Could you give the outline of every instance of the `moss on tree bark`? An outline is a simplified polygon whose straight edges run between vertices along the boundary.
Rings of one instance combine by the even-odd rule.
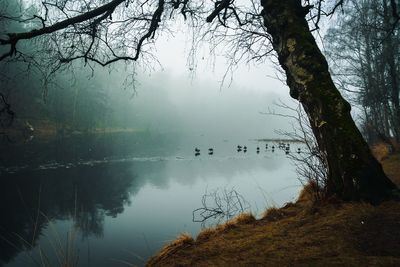
[[[269,0],[262,0],[264,23],[273,39],[273,46],[278,55],[280,64],[285,71],[291,96],[300,101],[306,112],[320,149],[327,157],[328,172],[327,191],[328,195],[335,195],[345,200],[362,199],[372,202],[376,202],[390,196],[396,187],[385,175],[380,164],[373,156],[368,146],[354,122],[350,113],[351,108],[348,102],[343,98],[333,82],[328,69],[327,61],[319,49],[311,33],[305,17],[309,10],[307,7],[303,7],[300,0],[287,0],[283,1]]]

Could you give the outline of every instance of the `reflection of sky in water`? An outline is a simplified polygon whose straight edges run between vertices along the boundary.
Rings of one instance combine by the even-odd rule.
[[[81,200],[91,215],[97,221],[98,234],[91,233],[89,228],[84,238],[78,235],[75,242],[79,250],[79,266],[127,266],[118,261],[126,261],[141,265],[144,263],[139,257],[147,258],[156,252],[161,246],[181,232],[189,232],[195,235],[200,230],[201,224],[192,222],[192,211],[201,206],[201,198],[206,191],[218,188],[234,188],[250,203],[252,212],[261,214],[267,206],[275,205],[279,206],[288,201],[293,201],[299,189],[299,183],[292,167],[282,151],[277,150],[273,153],[265,150],[262,143],[248,141],[248,154],[236,152],[236,143],[226,140],[213,145],[216,153],[211,157],[205,153],[198,157],[193,156],[194,144],[176,144],[176,150],[158,160],[137,160],[131,157],[122,157],[110,163],[100,162],[91,166],[87,165],[60,169],[28,171],[23,175],[13,174],[8,178],[23,181],[28,177],[39,180],[43,183],[55,182],[51,188],[47,189],[43,185],[43,190],[57,190],[57,179],[62,179],[66,184],[63,188],[68,187],[68,181],[73,180],[73,184],[87,189],[78,193],[77,206]],[[74,224],[66,218],[71,218],[74,204],[72,200],[63,202],[56,195],[51,198],[42,198],[42,208],[53,214],[51,224],[44,227],[38,242],[42,248],[47,250],[50,258],[55,254],[49,242],[59,235],[63,240]],[[26,266],[34,261],[23,251],[8,266]],[[91,189],[99,193],[92,198],[88,195]],[[262,153],[257,155],[254,148],[259,145]],[[197,141],[205,152],[209,147]],[[37,248],[33,252],[34,257],[38,257]],[[87,215],[82,220],[89,220]],[[123,204],[123,210],[118,207]],[[68,205],[72,207],[62,207]]]

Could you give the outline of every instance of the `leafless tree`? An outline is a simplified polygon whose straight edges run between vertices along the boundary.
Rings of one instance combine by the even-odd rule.
[[[285,73],[291,96],[300,102],[306,113],[320,150],[327,155],[328,173],[327,189],[328,193],[343,199],[363,199],[374,202],[393,195],[396,186],[386,177],[379,162],[373,157],[369,148],[355,124],[350,113],[351,107],[338,91],[331,78],[326,60],[319,48],[312,33],[317,29],[322,17],[330,16],[349,2],[345,0],[288,0],[284,1],[268,0],[255,1],[223,0],[212,1],[192,0],[50,0],[36,3],[31,15],[16,17],[3,15],[2,20],[18,20],[27,25],[22,32],[5,32],[0,34],[0,46],[5,49],[0,57],[0,61],[11,60],[31,61],[35,56],[24,51],[22,45],[26,40],[35,41],[43,56],[38,64],[45,64],[52,72],[81,59],[86,65],[95,64],[106,66],[118,61],[154,60],[152,53],[153,45],[160,32],[168,32],[173,21],[181,17],[206,40],[208,35],[217,44],[225,45],[226,52],[236,63],[246,58],[255,59],[262,58],[272,50]],[[391,0],[392,26],[398,26],[398,1]]]
[[[354,103],[361,106],[364,117],[363,127],[368,140],[372,142],[379,139],[390,144],[391,136],[400,143],[400,71],[399,67],[400,53],[400,27],[393,27],[393,23],[398,20],[390,11],[391,1],[386,0],[378,1],[367,0],[363,1],[355,1],[351,0],[337,20],[338,23],[329,30],[326,39],[326,46],[329,52],[327,57],[332,61],[333,71],[340,88],[353,98]]]
[[[318,144],[308,120],[306,115],[301,105],[290,105],[280,101],[274,105],[280,110],[279,112],[270,109],[268,112],[262,112],[262,114],[274,116],[278,116],[288,118],[292,120],[292,129],[289,131],[279,130],[275,131],[281,136],[283,136],[289,140],[294,140],[303,144],[304,144],[303,149],[296,151],[292,151],[286,155],[296,167],[296,172],[300,181],[304,185],[311,184],[314,191],[313,196],[320,200],[327,196],[327,181],[329,173],[328,171],[327,156],[323,151],[318,148]]]
[[[226,188],[222,189],[216,189],[212,191],[208,192],[206,191],[202,198],[202,207],[195,209],[192,214],[193,216],[193,222],[200,222],[203,227],[212,220],[211,224],[212,223],[218,224],[223,221],[227,221],[237,215],[246,211],[250,208],[250,205],[238,191],[233,188],[229,189]]]

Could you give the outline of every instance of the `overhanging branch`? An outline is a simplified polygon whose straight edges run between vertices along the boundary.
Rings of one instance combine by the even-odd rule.
[[[153,14],[149,29],[148,30],[146,34],[141,37],[137,45],[135,57],[132,59],[136,60],[138,59],[141,49],[143,42],[147,39],[153,36],[154,38],[155,33],[158,28],[161,21],[161,17],[163,13],[165,0],[159,0],[158,6],[154,13]]]
[[[66,28],[72,25],[84,22],[91,19],[101,15],[105,13],[111,13],[119,5],[126,0],[114,0],[109,3],[92,10],[80,15],[70,18],[64,20],[56,23],[50,26],[39,28],[41,29],[35,29],[28,32],[16,33],[9,33],[7,39],[0,39],[0,45],[11,45],[10,50],[6,53],[0,56],[0,61],[16,53],[16,45],[18,41],[26,39],[31,39],[43,35],[52,33]]]
[[[231,3],[231,0],[220,0],[222,1],[217,1],[216,4],[214,11],[206,18],[206,22],[210,23],[211,22],[212,22],[217,15],[224,9],[228,8]]]

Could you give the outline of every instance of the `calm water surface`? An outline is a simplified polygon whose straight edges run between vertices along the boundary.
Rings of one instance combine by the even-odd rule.
[[[79,266],[127,266],[125,262],[140,266],[167,242],[175,238],[178,233],[188,232],[195,236],[201,229],[201,224],[192,221],[192,211],[202,206],[201,201],[203,195],[214,190],[234,189],[244,197],[252,212],[259,215],[269,206],[282,204],[294,200],[300,187],[293,167],[283,151],[276,149],[274,153],[265,149],[265,142],[243,139],[234,140],[197,135],[186,137],[175,135],[153,135],[149,133],[127,133],[59,138],[49,141],[32,140],[23,144],[4,141],[0,142],[0,207],[1,211],[0,232],[0,266],[43,266],[43,261],[55,266],[60,258],[66,255],[66,247],[72,246]],[[238,144],[247,145],[247,153],[235,151]],[[200,157],[193,154],[195,146],[201,149]],[[208,147],[214,147],[214,155],[207,155]],[[291,148],[294,152],[300,146],[293,143]],[[256,146],[260,146],[260,154],[256,153]]]

